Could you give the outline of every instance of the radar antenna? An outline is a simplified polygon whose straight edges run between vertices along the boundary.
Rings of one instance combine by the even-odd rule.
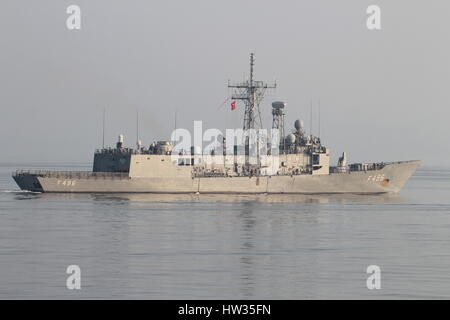
[[[252,129],[262,129],[262,123],[259,106],[264,97],[266,89],[272,89],[276,88],[276,83],[269,85],[261,81],[254,80],[254,65],[255,61],[254,57],[254,53],[250,53],[250,78],[240,83],[232,84],[228,83],[228,88],[231,88],[235,90],[231,98],[234,100],[241,100],[245,103],[245,108],[243,128],[245,132]],[[245,139],[246,166],[249,167],[248,159],[249,149],[249,136],[247,135]],[[258,159],[259,157],[259,138],[257,138],[258,144]]]
[[[276,83],[269,85],[261,81],[254,80],[254,53],[250,53],[250,78],[244,82],[233,84],[228,83],[228,88],[233,88],[235,91],[231,98],[235,100],[242,100],[245,104],[245,109],[243,129],[245,130],[262,128],[261,116],[259,108],[260,102],[263,100],[266,89],[276,88]]]

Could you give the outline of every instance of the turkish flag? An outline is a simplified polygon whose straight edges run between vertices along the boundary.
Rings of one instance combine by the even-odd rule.
[[[231,104],[231,109],[232,111],[236,109],[236,101],[233,101]]]

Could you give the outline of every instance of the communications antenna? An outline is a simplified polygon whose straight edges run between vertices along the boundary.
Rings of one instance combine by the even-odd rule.
[[[270,85],[262,81],[254,80],[254,63],[255,65],[254,53],[250,53],[250,74],[249,79],[240,83],[232,84],[228,83],[228,88],[234,89],[235,91],[231,98],[234,100],[240,100],[244,102],[245,106],[244,119],[243,126],[244,132],[248,132],[248,130],[255,129],[257,130],[262,128],[262,121],[259,106],[264,97],[265,91],[268,89],[272,89],[276,88],[276,83]],[[249,148],[249,136],[246,134],[245,144],[246,166],[249,166],[248,160]],[[258,152],[258,158],[259,156],[259,139],[257,136],[258,146],[257,144]]]
[[[139,110],[137,107],[136,112],[136,143],[137,151],[139,152],[141,148],[140,134],[139,129]]]
[[[263,100],[266,89],[276,88],[276,82],[272,85],[259,81],[254,80],[254,53],[250,53],[250,75],[249,79],[237,84],[228,84],[228,88],[236,89],[231,99],[238,100],[242,100],[245,105],[245,110],[243,128],[244,130],[253,129],[257,129],[262,127],[260,110],[259,109],[260,102]]]
[[[310,136],[312,139],[313,131],[313,103],[311,99],[310,104]]]
[[[106,148],[105,147],[105,119],[106,113],[106,109],[104,106],[103,111],[102,128],[102,149]]]
[[[319,117],[318,122],[318,136],[320,139],[321,133],[321,104],[319,99],[318,106],[318,119]]]

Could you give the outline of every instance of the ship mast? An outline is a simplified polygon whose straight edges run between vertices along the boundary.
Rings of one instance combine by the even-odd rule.
[[[257,130],[262,128],[262,124],[261,115],[259,107],[261,101],[263,100],[266,89],[276,88],[276,82],[272,85],[259,81],[254,80],[254,53],[250,53],[250,75],[249,79],[241,83],[233,84],[228,83],[228,88],[234,89],[235,91],[231,98],[234,100],[243,100],[245,107],[243,130],[247,132],[252,129],[256,129]],[[248,157],[249,153],[249,137],[247,134],[245,142],[246,168],[249,168],[249,161]],[[257,136],[257,148],[258,160],[259,158],[259,139]]]

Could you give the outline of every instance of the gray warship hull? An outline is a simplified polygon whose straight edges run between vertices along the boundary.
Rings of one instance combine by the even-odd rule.
[[[244,176],[216,177],[197,177],[185,174],[172,174],[148,177],[133,176],[129,173],[69,171],[34,171],[18,170],[12,176],[21,189],[36,192],[63,193],[182,193],[221,194],[342,194],[346,193],[357,194],[397,193],[402,188],[420,164],[420,161],[405,161],[384,164],[382,168],[377,170],[353,171],[315,175],[302,174],[298,175]]]

